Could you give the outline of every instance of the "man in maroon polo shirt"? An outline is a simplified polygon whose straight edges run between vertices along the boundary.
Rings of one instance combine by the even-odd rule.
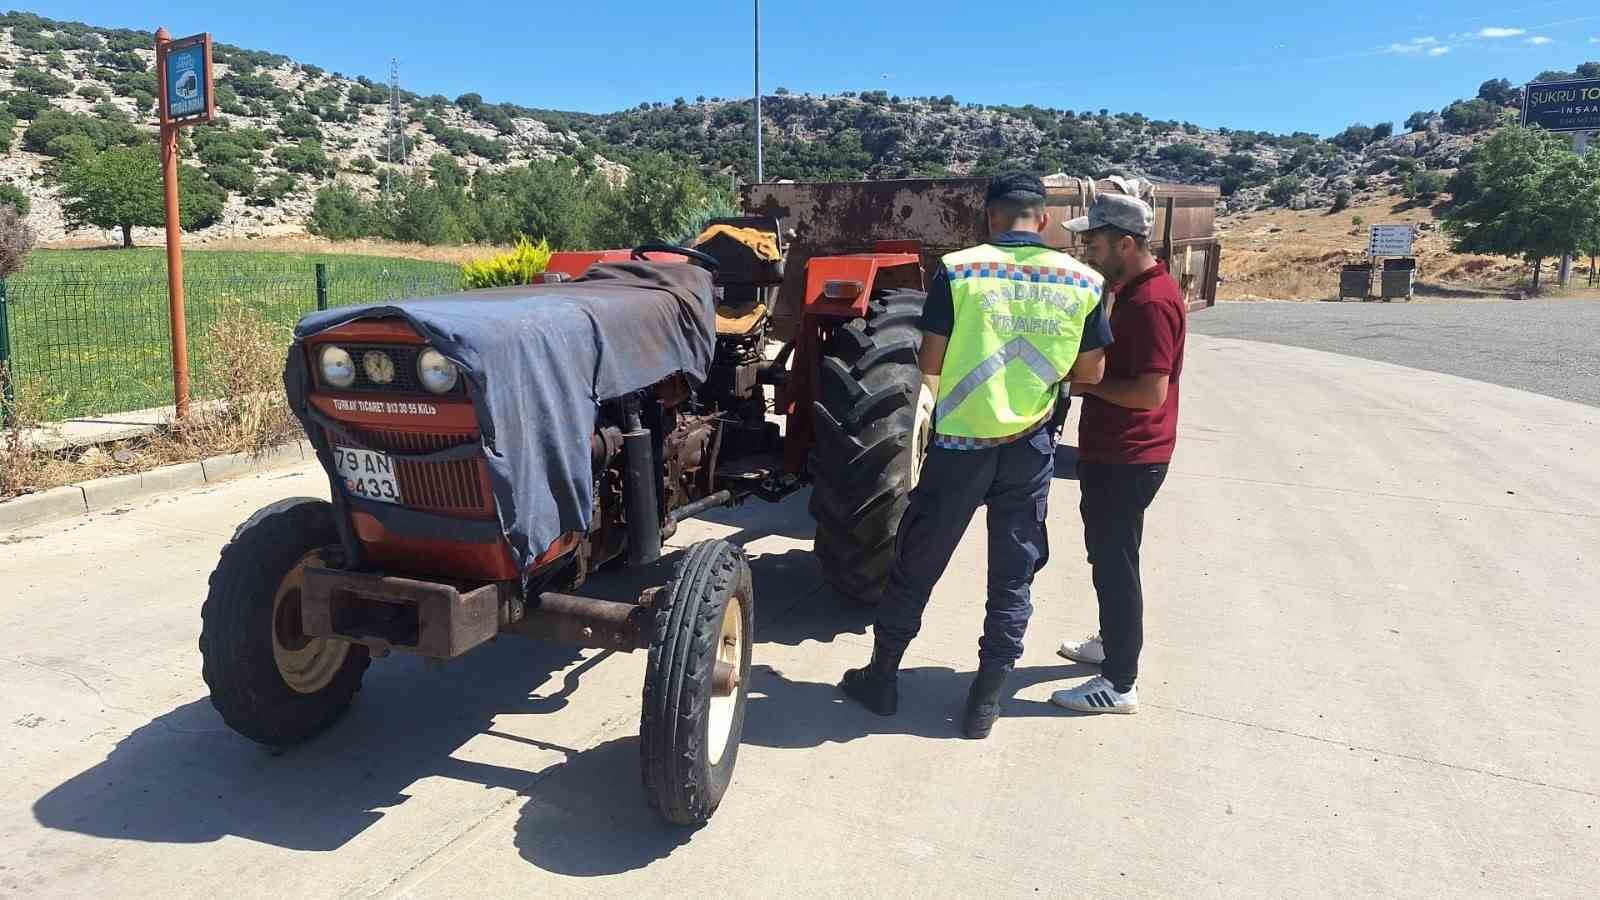
[[[1100,665],[1103,673],[1076,687],[1052,694],[1053,703],[1082,712],[1135,713],[1138,705],[1135,683],[1143,636],[1143,600],[1139,569],[1144,513],[1164,481],[1176,441],[1187,310],[1178,285],[1147,247],[1154,216],[1148,204],[1130,195],[1102,194],[1091,204],[1087,215],[1066,225],[1083,236],[1086,248],[1081,257],[1117,287],[1109,321],[1116,341],[1106,347],[1105,376],[1098,385],[1072,385],[1072,393],[1082,396],[1078,473],[1086,547],[1099,604],[1100,631],[1083,642],[1063,644],[1061,654],[1077,661]]]

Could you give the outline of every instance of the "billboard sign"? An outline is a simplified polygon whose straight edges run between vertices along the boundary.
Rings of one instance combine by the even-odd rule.
[[[164,82],[162,86],[162,119],[165,124],[193,124],[211,121],[214,117],[214,96],[212,80],[211,40],[209,34],[202,34],[172,41],[164,47]]]
[[[1600,130],[1600,78],[1558,82],[1532,83],[1524,88],[1523,125],[1535,126],[1556,132],[1584,132]]]
[[[1414,230],[1412,225],[1372,225],[1369,246],[1369,257],[1408,257],[1412,255]]]

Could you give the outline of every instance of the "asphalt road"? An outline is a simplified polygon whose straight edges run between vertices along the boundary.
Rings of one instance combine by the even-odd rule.
[[[1546,300],[1542,301],[1452,301],[1397,303],[1357,303],[1230,302],[1197,313],[1189,320],[1192,333],[1299,346],[1460,376],[1600,407],[1600,300]]]
[[[905,659],[899,715],[882,719],[840,699],[835,681],[870,655],[869,614],[845,607],[825,586],[814,557],[804,495],[686,523],[673,538],[675,552],[698,538],[725,537],[744,546],[754,570],[757,642],[744,740],[733,785],[712,822],[695,832],[665,827],[641,799],[637,741],[642,655],[583,652],[508,637],[437,668],[400,655],[376,662],[348,716],[315,740],[276,756],[229,731],[209,702],[196,646],[207,576],[235,525],[266,502],[328,489],[308,464],[0,537],[0,898],[667,897],[1560,897],[1593,896],[1600,838],[1600,608],[1594,601],[1600,522],[1599,409],[1455,377],[1285,346],[1192,336],[1178,457],[1147,518],[1142,552],[1147,624],[1138,716],[1076,717],[1049,704],[1049,693],[1094,671],[1056,657],[1057,643],[1092,631],[1096,615],[1071,478],[1056,479],[1048,512],[1053,557],[1036,583],[1027,648],[989,741],[960,740],[955,720],[973,673],[984,599],[985,519],[973,521]],[[621,600],[670,571],[671,558],[654,570],[603,573],[583,589]]]

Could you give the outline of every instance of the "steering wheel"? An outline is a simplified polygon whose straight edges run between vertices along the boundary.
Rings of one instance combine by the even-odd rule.
[[[669,253],[684,256],[694,263],[711,272],[715,273],[720,267],[719,261],[714,257],[701,251],[664,243],[655,242],[641,245],[634,248],[631,254],[631,260],[648,260],[646,253]]]

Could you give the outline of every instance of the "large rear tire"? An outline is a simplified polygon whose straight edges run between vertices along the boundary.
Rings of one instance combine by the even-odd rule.
[[[925,418],[919,419],[917,399],[921,381],[917,360],[921,339],[919,320],[927,296],[921,291],[895,289],[870,301],[867,315],[836,330],[819,363],[819,388],[814,410],[816,441],[808,462],[813,488],[810,510],[818,525],[814,549],[826,578],[842,595],[864,605],[879,601],[893,563],[895,534],[917,477],[930,430]]]
[[[214,706],[231,728],[252,740],[276,747],[300,743],[328,727],[346,711],[370,662],[367,648],[335,640],[306,637],[300,627],[300,594],[305,566],[322,564],[324,551],[339,542],[331,504],[312,498],[291,498],[269,505],[247,520],[223,549],[201,612],[203,622],[199,645],[203,661],[202,673]]]
[[[705,823],[720,803],[732,779],[745,717],[754,633],[753,578],[742,550],[726,541],[712,540],[694,544],[686,553],[669,585],[657,594],[643,696],[640,730],[641,766],[646,799],[668,820],[681,826]]]

